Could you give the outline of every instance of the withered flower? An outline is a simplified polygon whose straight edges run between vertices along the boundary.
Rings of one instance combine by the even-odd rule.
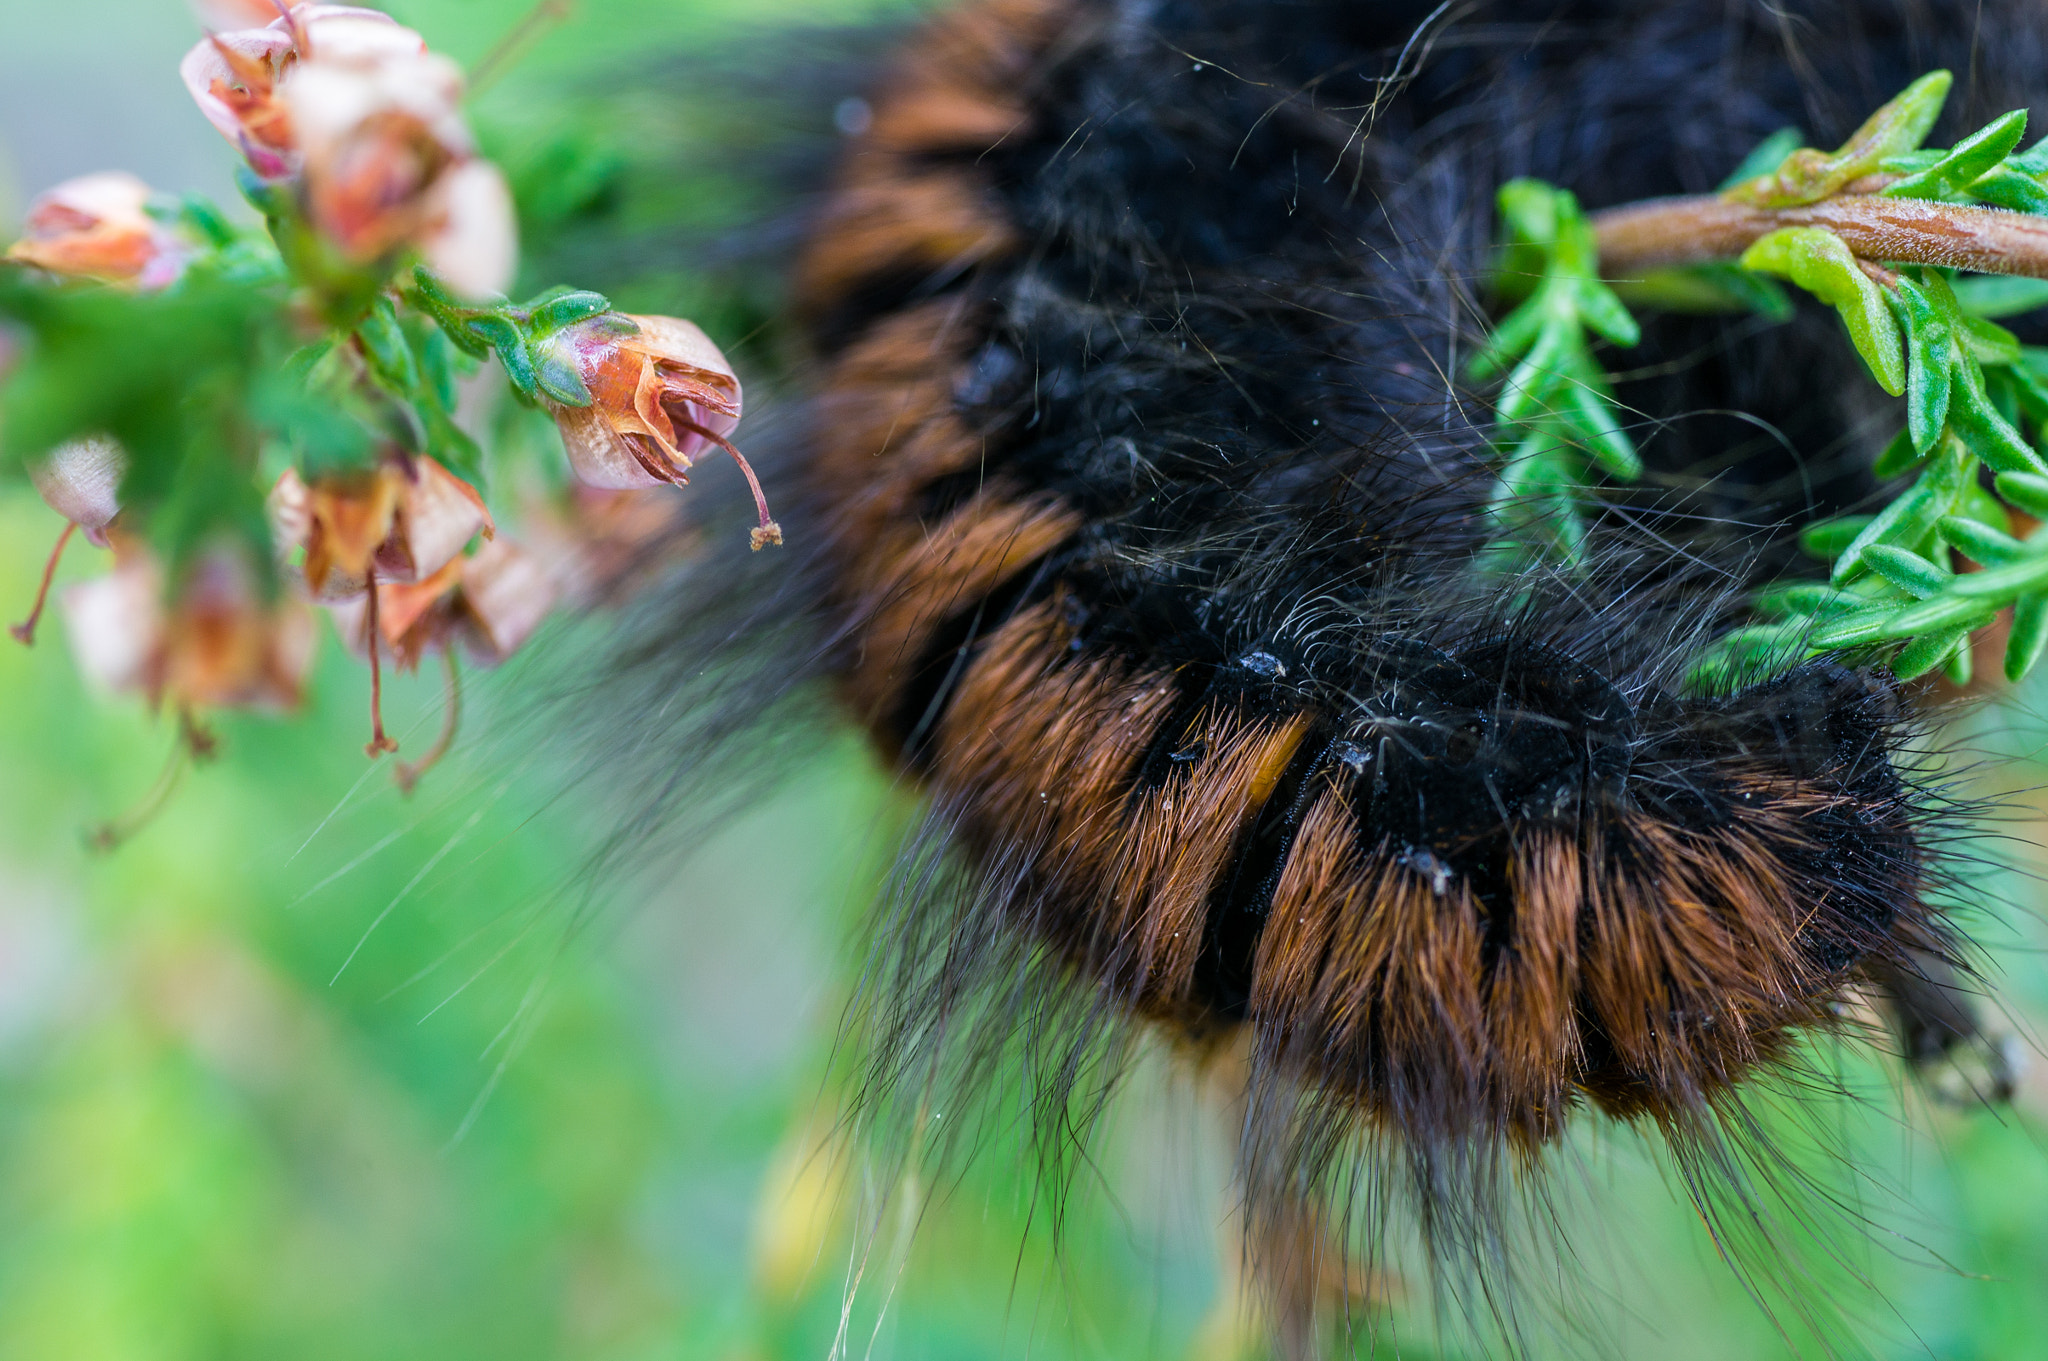
[[[495,666],[521,647],[554,606],[558,589],[538,559],[500,536],[482,545],[474,555],[454,558],[430,578],[414,583],[376,582],[373,591],[329,606],[338,631],[352,651],[367,658],[371,669],[374,737],[369,754],[397,748],[382,736],[379,653],[388,648],[401,669],[413,670],[429,650],[441,651],[447,669],[442,731],[433,745],[418,761],[398,764],[394,775],[406,793],[452,746],[460,715],[461,691],[455,656],[458,644],[476,665]]]
[[[189,51],[179,67],[186,88],[209,121],[242,152],[253,170],[268,180],[296,174],[300,156],[291,116],[279,89],[287,75],[311,51],[330,51],[359,60],[420,56],[427,50],[423,38],[376,10],[336,5],[300,5],[264,26],[211,35]]]
[[[765,498],[752,468],[727,437],[741,419],[742,389],[734,371],[716,345],[693,322],[669,317],[605,313],[564,329],[546,343],[555,360],[576,371],[593,401],[582,408],[549,402],[573,470],[584,483],[596,488],[623,489],[687,483],[689,469],[713,446],[724,450],[738,463],[755,497],[760,523],[751,536],[753,548],[781,542],[781,530],[768,513]]]
[[[299,703],[317,636],[309,610],[287,597],[266,601],[253,567],[240,549],[221,545],[200,555],[167,602],[163,569],[151,553],[137,544],[122,544],[114,572],[69,588],[62,597],[74,654],[86,679],[108,692],[142,692],[155,704],[168,704],[181,712],[207,707],[288,708]]]
[[[480,533],[487,537],[495,533],[491,518],[477,490],[427,456],[390,453],[371,470],[320,478],[309,487],[294,470],[283,474],[268,497],[274,537],[281,553],[303,549],[299,568],[310,594],[327,602],[361,594],[372,579],[409,584],[435,575]]]
[[[35,599],[26,620],[9,628],[13,637],[25,645],[32,644],[59,564],[73,533],[82,529],[89,541],[100,547],[108,546],[107,531],[119,512],[118,487],[127,467],[126,455],[115,442],[101,437],[68,442],[28,467],[30,478],[44,501],[68,521],[47,558]]]
[[[475,554],[455,558],[430,577],[411,583],[377,581],[373,622],[378,643],[402,669],[413,670],[428,651],[459,645],[473,663],[487,667],[503,662],[521,647],[555,606],[560,591],[538,557],[501,536],[481,545]],[[327,605],[342,638],[357,655],[369,655],[373,613],[368,593]]]
[[[6,251],[6,258],[63,276],[90,278],[155,290],[176,281],[191,252],[145,210],[152,193],[144,181],[124,172],[104,172],[70,179],[39,195],[29,206],[22,238]]]

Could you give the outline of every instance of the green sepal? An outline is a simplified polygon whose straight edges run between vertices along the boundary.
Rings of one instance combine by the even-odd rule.
[[[1886,186],[1878,192],[1885,197],[1920,199],[1942,199],[1961,192],[2007,157],[2025,133],[2028,113],[2023,109],[2007,113],[1960,142],[1929,167]]]
[[[379,295],[354,332],[372,376],[388,390],[403,398],[411,399],[420,388],[420,375],[410,343],[399,321],[389,295]]]
[[[1885,291],[1865,274],[1846,244],[1831,231],[1813,227],[1779,229],[1759,239],[1740,257],[1743,267],[1785,278],[1838,309],[1854,344],[1883,390],[1895,396],[1905,394],[1907,375],[1901,333]]]
[[[605,296],[588,290],[568,290],[545,295],[529,304],[531,319],[527,331],[537,340],[576,323],[611,310],[611,304]]]

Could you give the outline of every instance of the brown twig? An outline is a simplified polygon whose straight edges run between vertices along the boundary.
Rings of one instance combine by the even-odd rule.
[[[445,646],[441,649],[445,664],[444,677],[444,709],[442,729],[436,741],[418,761],[397,763],[394,774],[400,793],[408,797],[412,794],[420,778],[443,758],[452,746],[459,725],[461,693],[460,673],[453,646]]]
[[[29,615],[23,622],[11,626],[9,631],[14,638],[25,646],[32,645],[36,628],[45,609],[56,571],[66,547],[77,527],[75,522],[67,521],[46,561],[38,589]]]
[[[1632,278],[1657,269],[1735,259],[1757,239],[1780,228],[1819,226],[1837,233],[1857,257],[1870,260],[1943,266],[1980,272],[2048,278],[2048,218],[1993,208],[1909,199],[1846,195],[1797,208],[1765,209],[1712,196],[1655,199],[1603,211],[1591,217],[1598,238],[1601,273],[1608,278]]]

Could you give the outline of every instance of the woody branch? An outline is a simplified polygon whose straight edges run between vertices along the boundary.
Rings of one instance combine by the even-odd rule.
[[[1847,195],[1804,206],[1767,209],[1712,195],[1655,199],[1602,211],[1590,218],[1597,236],[1601,273],[1609,278],[1631,277],[1659,269],[1733,259],[1762,236],[1786,227],[1822,227],[1834,232],[1862,259],[1942,266],[1981,272],[2048,278],[2048,218],[2001,209],[1900,198]]]

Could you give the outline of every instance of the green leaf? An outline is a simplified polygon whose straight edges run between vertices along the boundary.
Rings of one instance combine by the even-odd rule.
[[[1872,544],[1864,550],[1864,561],[1887,580],[1918,599],[1925,599],[1939,594],[1954,576],[1948,569],[1911,551],[1885,544]]]
[[[2048,189],[2039,180],[2011,169],[2009,164],[1994,169],[1969,186],[1968,195],[1991,205],[2014,211],[2038,215],[2048,213]]]
[[[1795,312],[1789,296],[1774,280],[1747,270],[1730,260],[1648,271],[1638,278],[1609,285],[1617,298],[1631,307],[1691,313],[1755,313],[1776,322],[1790,321]]]
[[[1916,452],[1924,455],[1933,449],[1945,429],[1959,354],[1950,311],[1942,305],[1937,285],[1923,289],[1902,275],[1891,295],[1904,325],[1910,368],[1907,396],[1908,429]]]
[[[1973,316],[1992,319],[2019,315],[2048,305],[2048,280],[2016,276],[1981,276],[1957,279],[1953,284],[1953,290],[1963,311]],[[2048,188],[2042,188],[2044,210],[2048,210]]]
[[[1904,429],[1890,441],[1873,466],[1873,474],[1881,480],[1889,480],[1911,471],[1924,461],[1925,454],[1915,447],[1911,429]]]
[[[1878,169],[1883,161],[1917,149],[1935,124],[1954,78],[1945,69],[1922,76],[1876,112],[1833,154],[1806,148],[1791,152],[1773,172],[1726,190],[1724,197],[1766,208],[1782,208],[1812,203],[1831,196],[1851,182]]]
[[[1998,496],[2008,504],[2039,520],[2048,520],[2048,476],[2019,473],[1999,473],[1993,481]]]
[[[1830,561],[1846,551],[1876,517],[1867,515],[1847,515],[1809,524],[1800,531],[1799,542],[1802,551],[1814,558]]]
[[[1879,191],[1882,196],[1919,199],[1942,199],[1958,193],[1999,164],[2016,147],[2026,128],[2027,114],[2023,109],[2009,112],[1960,142],[1937,162],[1925,169],[1893,183]]]
[[[1977,458],[1958,440],[1951,437],[1914,486],[1893,500],[1861,530],[1837,560],[1830,576],[1834,584],[1843,585],[1863,570],[1862,551],[1874,544],[1916,545],[1929,535],[1942,516],[1951,513],[1965,486],[1975,478],[1979,464]]]
[[[1824,228],[1785,228],[1768,234],[1752,244],[1740,259],[1743,267],[1784,277],[1839,310],[1859,353],[1884,391],[1896,396],[1905,393],[1907,374],[1900,330],[1884,290],[1865,274],[1844,241]]]
[[[1979,521],[1951,515],[1940,521],[1936,528],[1943,541],[1973,561],[1985,567],[2000,566],[2017,561],[2026,554],[2026,546],[2019,540]]]
[[[1941,664],[1958,646],[1965,645],[1972,626],[1958,625],[1918,638],[1901,651],[1892,664],[1893,674],[1902,680],[1915,679]]]
[[[1773,132],[1749,152],[1733,171],[1717,188],[1717,192],[1724,192],[1762,176],[1775,172],[1789,156],[1801,147],[1804,137],[1803,131],[1792,125]]]
[[[371,374],[391,392],[408,399],[415,395],[420,385],[420,377],[411,346],[399,322],[392,302],[388,295],[379,295],[355,332]]]
[[[2024,594],[2015,601],[2005,657],[2004,670],[2009,681],[2017,682],[2025,677],[2038,661],[2048,640],[2048,594]]]
[[[2001,366],[2017,364],[2022,356],[2021,344],[2011,331],[1978,317],[1964,314],[1958,318],[1958,333],[1970,352],[1982,365]]]

